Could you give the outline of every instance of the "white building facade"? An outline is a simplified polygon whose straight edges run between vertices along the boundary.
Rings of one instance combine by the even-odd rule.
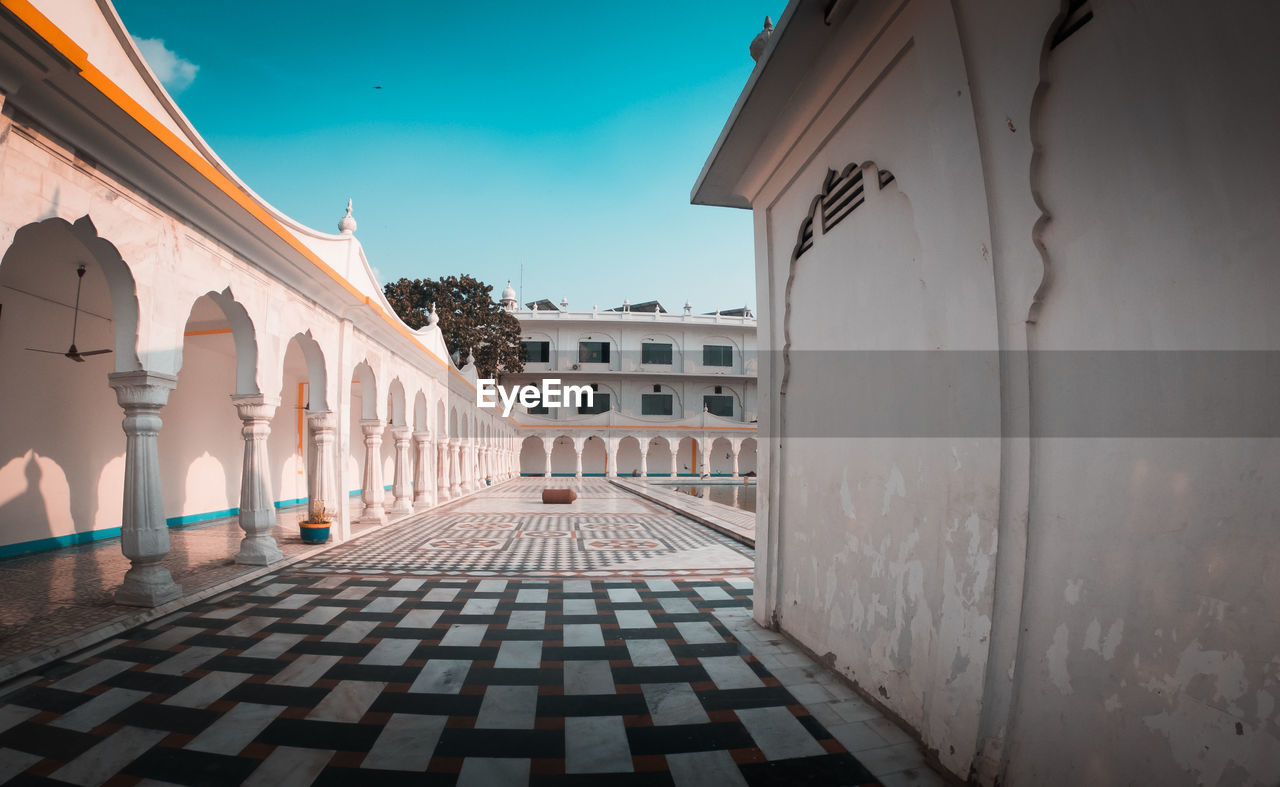
[[[512,413],[522,441],[520,473],[535,476],[713,476],[737,478],[755,472],[756,386],[756,320],[745,307],[726,314],[668,313],[655,302],[609,310],[572,311],[543,301],[520,310],[510,285],[503,294],[502,305],[519,320],[526,363],[523,373],[502,376],[503,386],[535,384],[552,377],[565,385],[592,387],[594,407],[519,407]]]
[[[245,533],[236,561],[268,565],[282,556],[270,533],[278,508],[319,500],[332,512],[336,539],[351,535],[350,498],[360,496],[355,518],[375,524],[433,506],[514,474],[518,455],[515,425],[494,412],[475,408],[475,366],[454,367],[436,325],[412,331],[390,309],[357,241],[350,202],[335,235],[302,226],[258,198],[209,149],[156,80],[108,2],[9,3],[0,19],[0,355],[3,427],[0,431],[0,557],[118,537],[132,565],[115,595],[118,602],[154,607],[180,595],[163,563],[170,527],[236,515]]]

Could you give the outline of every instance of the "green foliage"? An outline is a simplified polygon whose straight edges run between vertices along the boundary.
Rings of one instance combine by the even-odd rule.
[[[435,304],[444,341],[461,366],[469,352],[475,356],[480,377],[495,378],[502,374],[523,371],[524,359],[520,349],[520,327],[517,320],[491,298],[492,287],[466,274],[437,279],[402,279],[384,284],[384,292],[389,302],[400,318],[410,327],[416,329],[426,326],[431,308]]]

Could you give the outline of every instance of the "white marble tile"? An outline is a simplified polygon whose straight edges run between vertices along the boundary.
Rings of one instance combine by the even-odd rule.
[[[565,598],[562,603],[563,615],[594,615],[598,614],[596,604],[594,599],[586,598]]]
[[[477,585],[475,593],[500,593],[504,591],[508,583],[508,580],[502,579],[486,579],[480,581]]]
[[[457,787],[505,787],[509,785],[522,785],[528,783],[531,765],[531,760],[522,758],[501,758],[467,757],[464,761],[457,783]]]
[[[884,787],[945,787],[950,783],[932,770],[926,765],[921,765],[908,768],[904,770],[884,774],[879,777]]]
[[[601,660],[570,660],[564,662],[564,694],[569,695],[600,694],[615,694],[616,690],[609,662]]]
[[[625,629],[655,628],[656,624],[651,615],[647,610],[639,609],[641,610],[616,610],[614,614],[619,627]]]
[[[160,663],[151,667],[147,671],[153,673],[169,675],[182,675],[189,671],[198,667],[213,657],[224,653],[223,649],[201,646],[189,647]]]
[[[922,769],[926,768],[923,756],[914,742],[906,742],[861,751],[857,756],[858,760],[877,777],[908,769]]]
[[[407,612],[395,625],[396,627],[411,628],[431,628],[439,619],[445,610],[431,609],[425,610],[415,609]]]
[[[591,580],[579,579],[565,581],[563,587],[563,592],[567,594],[588,593],[593,592]]]
[[[371,586],[359,585],[353,585],[345,588],[332,598],[344,600],[361,600],[375,589]]]
[[[222,607],[197,614],[197,617],[213,619],[229,619],[238,615],[249,609],[252,606],[248,604],[244,604],[231,607]],[[255,595],[263,595],[260,593],[255,593]]]
[[[285,597],[280,601],[273,605],[272,608],[279,609],[299,609],[308,605],[316,599],[320,597],[318,594],[292,593]]]
[[[633,772],[630,750],[622,717],[618,716],[591,717],[570,717],[565,719],[565,766],[567,774],[584,773]]]
[[[615,604],[624,603],[640,603],[642,600],[638,591],[634,588],[611,588],[607,591],[610,602]]]
[[[273,659],[278,657],[303,640],[306,635],[286,633],[272,633],[241,653],[244,657]]]
[[[710,601],[713,600],[731,600],[733,597],[722,588],[716,585],[700,585],[691,587],[702,599]]]
[[[19,705],[6,704],[0,706],[0,733],[8,730],[40,712],[38,708],[31,708]]]
[[[392,586],[391,590],[397,592],[414,592],[419,590],[426,581],[423,579],[409,578],[401,579]]]
[[[133,666],[133,663],[119,660],[105,659],[90,665],[52,684],[52,688],[75,692],[82,692]]]
[[[213,671],[202,677],[165,701],[163,704],[194,708],[203,708],[219,699],[249,677],[248,673]]]
[[[243,787],[304,787],[311,784],[324,768],[334,752],[326,750],[279,746],[257,767],[243,783]]]
[[[663,597],[658,600],[664,611],[669,614],[679,614],[696,613],[698,610],[689,599],[680,597]]]
[[[288,665],[267,681],[268,684],[307,687],[311,686],[318,680],[335,664],[341,659],[338,655],[330,655],[301,654]]]
[[[649,590],[655,592],[666,592],[678,590],[678,587],[674,581],[667,579],[650,579],[645,581]]]
[[[541,630],[545,628],[546,612],[542,610],[518,610],[512,612],[507,624],[507,629],[534,630]]]
[[[236,637],[249,637],[271,624],[277,622],[277,618],[261,616],[251,616],[239,620],[219,632],[222,635]]]
[[[626,643],[632,664],[638,667],[667,666],[676,666],[678,662],[665,641],[653,639],[628,639]]]
[[[319,589],[332,589],[340,587],[347,581],[348,577],[338,576],[325,577],[311,584],[309,587]]]
[[[752,579],[745,577],[735,577],[727,580],[732,587],[739,589],[751,589],[754,587],[754,583]]]
[[[345,611],[345,607],[327,606],[319,606],[309,610],[301,616],[293,621],[295,623],[309,625],[322,625],[326,624],[335,617]]]
[[[408,691],[416,693],[458,694],[473,663],[469,660],[431,659],[419,673]]]
[[[492,598],[472,598],[466,601],[459,614],[464,616],[473,615],[494,615],[501,600],[502,599]]]
[[[699,661],[718,688],[722,690],[759,687],[764,685],[760,678],[740,656],[716,656],[714,657],[700,657]]]
[[[112,688],[71,710],[49,723],[49,725],[82,732],[88,732],[127,708],[149,696],[149,692],[117,688]]]
[[[688,644],[696,644],[719,643],[724,641],[720,633],[709,623],[702,621],[679,621],[674,625]]]
[[[448,718],[444,716],[409,714],[393,714],[361,764],[361,769],[378,769],[422,772],[426,770]],[[370,783],[377,782],[377,774],[367,773]]]
[[[394,611],[406,600],[402,597],[388,596],[384,596],[373,599],[361,611],[368,613],[385,613]]]
[[[564,624],[562,634],[565,647],[581,647],[604,646],[604,639],[601,624],[591,623],[589,624]]]
[[[372,665],[401,666],[406,662],[421,642],[416,639],[402,639],[384,638],[361,660],[360,664]]]
[[[826,751],[786,707],[770,707],[735,710],[735,714],[747,729],[752,738],[768,760],[825,755]]]
[[[516,603],[537,603],[544,604],[548,602],[549,592],[547,588],[522,588],[517,592]]]
[[[542,653],[542,641],[506,640],[501,645],[494,666],[498,668],[536,668],[540,666]]]
[[[832,725],[822,722],[831,734],[850,752],[857,753],[867,749],[878,748],[888,745],[887,741],[865,722],[855,722]]]
[[[475,646],[480,645],[484,638],[488,629],[488,624],[453,624],[440,641],[441,646]]]
[[[323,638],[323,642],[354,643],[359,642],[368,636],[371,631],[378,626],[378,621],[358,620],[349,620],[344,622]]]
[[[708,751],[666,755],[666,760],[676,787],[747,787],[747,783],[728,750],[712,750]]]
[[[276,718],[284,708],[278,706],[239,702],[215,721],[183,748],[224,755],[236,755]]]
[[[536,713],[538,686],[492,686],[487,687],[475,724],[475,728],[512,729],[533,729]]]
[[[430,590],[424,595],[424,600],[429,601],[450,602],[456,597],[460,589],[455,587],[437,587]]]
[[[0,783],[7,782],[37,763],[44,759],[42,755],[31,754],[13,749],[5,748],[0,748]]]
[[[182,626],[176,626],[165,630],[153,637],[140,643],[141,647],[167,651],[174,646],[180,644],[190,637],[203,632],[204,629]]]
[[[358,723],[387,685],[382,682],[344,680],[339,682],[311,712],[305,717],[310,720]]]
[[[86,787],[102,784],[124,767],[169,734],[164,731],[125,726],[54,772],[52,778],[65,782]]]
[[[267,596],[272,597],[277,596],[286,591],[295,589],[297,586],[292,583],[273,583],[253,589],[253,595],[258,596]]]
[[[650,715],[655,726],[709,723],[709,718],[696,694],[688,683],[672,683],[650,684],[646,683],[641,686]]]

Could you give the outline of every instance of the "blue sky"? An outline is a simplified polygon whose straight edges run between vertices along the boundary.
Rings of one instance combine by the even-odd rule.
[[[120,15],[174,95],[201,134],[249,186],[292,218],[334,232],[348,197],[353,197],[360,241],[383,280],[470,273],[500,289],[509,277],[519,288],[520,262],[524,261],[524,300],[568,297],[571,308],[609,307],[656,297],[674,312],[689,298],[696,313],[756,303],[750,212],[689,205],[689,191],[752,68],[747,47],[768,14],[776,20],[785,0],[703,0],[663,5],[620,2],[372,3],[276,0],[253,3],[116,0]]]

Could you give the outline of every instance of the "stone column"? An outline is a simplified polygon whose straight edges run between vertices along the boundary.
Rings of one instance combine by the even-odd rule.
[[[575,454],[575,472],[574,477],[579,479],[583,477],[583,468],[582,457],[585,441],[581,438],[572,438]]]
[[[701,448],[699,472],[700,477],[709,477],[711,473],[711,465],[710,460],[711,454],[712,438],[704,438]]]
[[[276,522],[276,512],[271,488],[267,441],[270,431],[270,421],[280,402],[260,394],[231,396],[242,423],[244,446],[239,507],[239,524],[245,534],[235,559],[237,564],[266,565],[283,559],[283,555],[270,533]]]
[[[544,464],[544,478],[552,478],[552,456],[554,445],[554,441],[548,442],[544,440],[545,461]]]
[[[458,498],[462,493],[460,459],[461,445],[461,441],[457,438],[451,438],[449,442],[450,454],[450,494],[451,498]]]
[[[365,504],[359,521],[385,524],[387,518],[384,506],[385,492],[383,485],[382,462],[381,453],[382,437],[385,426],[379,419],[363,419],[361,423],[366,445],[362,487],[362,500]]]
[[[426,431],[418,431],[413,434],[415,441],[414,481],[413,486],[414,496],[413,505],[418,510],[422,510],[431,506],[431,498],[432,486],[429,480],[431,476],[428,465],[430,449],[430,433]]]
[[[450,499],[449,479],[450,477],[449,442],[448,438],[442,436],[437,440],[436,493],[437,504]]]
[[[336,521],[340,516],[342,506],[346,505],[346,496],[339,491],[336,474],[335,439],[337,423],[337,414],[330,412],[315,412],[308,415],[307,420],[311,429],[314,448],[313,464],[309,479],[309,513],[311,503],[321,501],[325,510],[331,512],[331,517]]]
[[[675,479],[678,475],[678,461],[679,441],[668,439],[668,443],[671,455],[671,466],[669,477]]]
[[[606,462],[607,466],[606,473],[606,477],[617,477],[617,452],[618,444],[617,440],[613,438],[608,438],[605,443],[606,449]]]
[[[116,392],[118,402],[125,412],[123,428],[127,438],[123,496],[121,546],[123,554],[130,559],[131,565],[115,595],[116,603],[134,606],[155,607],[182,596],[181,590],[161,561],[169,550],[169,536],[164,514],[157,439],[162,422],[158,414],[178,382],[175,376],[140,371],[109,374],[109,383]]]
[[[403,514],[412,513],[413,509],[412,489],[410,483],[412,468],[411,464],[410,445],[412,431],[410,427],[396,425],[391,430],[395,445],[395,459],[393,485],[393,493],[395,498],[391,512],[397,514]]]
[[[640,462],[639,471],[640,477],[647,477],[648,473],[647,464],[647,453],[649,448],[649,444],[647,440],[639,442],[640,456]]]
[[[731,453],[732,459],[732,477],[736,479],[740,478],[739,467],[739,455],[742,444],[740,440],[730,440]]]

